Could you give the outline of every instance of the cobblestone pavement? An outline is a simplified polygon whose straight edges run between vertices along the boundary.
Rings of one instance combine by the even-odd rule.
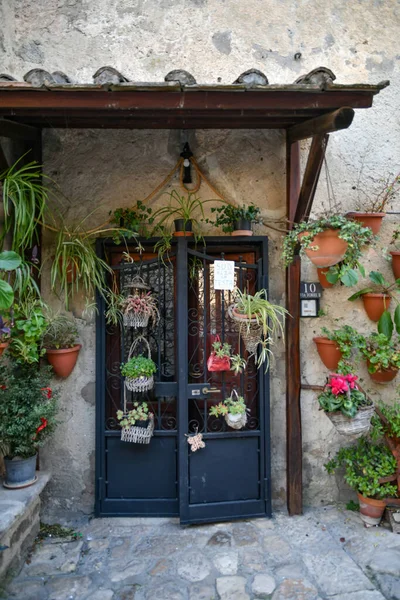
[[[81,525],[82,539],[78,541],[49,539],[37,546],[30,560],[10,585],[5,597],[9,600],[246,600],[270,597],[274,600],[384,600],[400,600],[400,536],[382,528],[364,529],[357,513],[331,506],[307,511],[304,516],[291,518],[277,512],[273,518],[181,528],[177,520],[165,519],[120,518],[94,519]]]

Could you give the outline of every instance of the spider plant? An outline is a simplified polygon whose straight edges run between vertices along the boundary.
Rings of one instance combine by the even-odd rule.
[[[12,235],[12,249],[21,252],[33,245],[33,240],[37,234],[36,229],[37,220],[41,220],[43,215],[48,196],[48,192],[41,182],[42,175],[39,170],[39,166],[35,161],[23,166],[19,166],[20,161],[25,157],[23,155],[15,164],[0,174],[0,181],[2,181],[4,214],[4,227],[0,237],[0,244],[3,245],[6,236],[10,231]]]
[[[289,313],[283,306],[272,304],[267,298],[267,292],[264,288],[252,295],[247,292],[236,289],[234,293],[235,297],[234,310],[242,316],[246,317],[247,325],[249,328],[252,322],[256,322],[261,327],[264,338],[274,337],[280,333],[284,338],[284,330],[283,325],[285,318]]]
[[[210,202],[223,201],[218,199],[214,199],[202,200],[193,193],[189,193],[186,195],[180,195],[176,189],[168,193],[169,197],[169,201],[167,205],[159,208],[153,214],[153,220],[157,222],[157,226],[160,227],[170,219],[174,220],[179,219],[183,219],[185,226],[190,220],[199,230],[199,221],[196,216],[198,212],[204,220],[204,213],[203,204]]]

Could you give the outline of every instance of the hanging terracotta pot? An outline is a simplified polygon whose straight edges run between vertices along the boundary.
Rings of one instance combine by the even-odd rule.
[[[386,503],[382,500],[378,500],[370,498],[367,498],[358,493],[358,498],[360,506],[360,515],[365,527],[378,526],[382,518],[384,511],[386,507]]]
[[[378,293],[367,293],[362,295],[362,298],[364,305],[365,310],[369,318],[373,321],[377,322],[380,318],[385,310],[387,310],[389,307],[391,299],[389,295]]]
[[[340,229],[327,229],[314,237],[310,246],[314,246],[318,248],[315,250],[310,249],[312,248],[305,249],[305,253],[312,263],[318,267],[329,267],[336,264],[342,260],[346,252],[348,246],[347,242],[339,237]],[[303,237],[307,232],[299,233],[299,237]]]
[[[57,349],[46,349],[47,359],[53,368],[56,375],[64,378],[68,377],[74,368],[77,361],[78,355],[81,348],[81,344],[78,344],[71,348]]]
[[[328,269],[317,268],[317,273],[319,281],[321,285],[324,289],[328,289],[334,286],[335,285],[331,283],[327,280],[326,275],[327,271],[328,273]]]
[[[3,342],[1,343],[0,344],[0,356],[1,356],[8,346],[9,344],[9,342]]]
[[[316,344],[318,353],[323,363],[329,370],[333,371],[337,370],[339,361],[342,359],[342,353],[337,346],[337,343],[325,337],[314,337],[313,340]]]
[[[392,257],[392,268],[394,276],[396,280],[400,277],[400,252],[398,251],[391,251],[390,253]]]
[[[371,379],[376,382],[383,384],[391,382],[397,375],[398,369],[391,367],[387,369],[380,369],[373,373],[369,373]],[[367,365],[369,366],[369,361],[367,361]]]
[[[355,212],[347,213],[347,216],[354,220],[358,222],[364,227],[369,227],[372,231],[374,235],[377,235],[381,227],[383,218],[384,218],[386,213],[367,213]]]

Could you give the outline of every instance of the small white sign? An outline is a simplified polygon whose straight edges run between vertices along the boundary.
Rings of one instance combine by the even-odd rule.
[[[214,290],[233,290],[235,286],[234,279],[234,268],[235,264],[234,261],[216,260],[214,263]]]
[[[317,317],[318,312],[317,307],[317,300],[315,299],[302,299],[301,302],[301,317]]]

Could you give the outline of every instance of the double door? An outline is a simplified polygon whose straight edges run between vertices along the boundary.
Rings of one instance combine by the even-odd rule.
[[[155,431],[150,443],[145,445],[122,442],[116,413],[123,407],[124,382],[120,374],[120,363],[126,361],[132,341],[139,331],[121,326],[109,326],[105,323],[103,302],[100,298],[97,325],[97,412],[96,476],[97,480],[96,515],[101,516],[179,516],[182,524],[271,515],[270,478],[269,387],[268,373],[256,368],[254,357],[249,358],[235,322],[231,319],[228,308],[233,303],[233,292],[214,289],[214,260],[235,261],[235,286],[251,293],[268,285],[267,270],[267,238],[207,238],[197,246],[190,238],[177,238],[168,257],[159,258],[153,251],[154,240],[139,254],[135,248],[130,249],[131,260],[126,260],[126,249],[103,243],[98,249],[112,267],[115,274],[114,281],[121,292],[128,289],[131,281],[138,275],[151,288],[157,299],[160,316],[159,324],[139,330],[149,343],[152,358],[157,365],[156,382],[153,390],[139,394],[128,392],[128,409],[131,402],[146,400],[155,418]],[[210,372],[206,367],[216,335],[232,346],[232,351],[248,359],[246,370],[236,376],[232,371]],[[247,423],[240,431],[229,427],[223,417],[210,416],[210,408],[230,396],[233,390],[245,398],[248,411]],[[187,438],[201,432],[205,447],[194,452]]]

